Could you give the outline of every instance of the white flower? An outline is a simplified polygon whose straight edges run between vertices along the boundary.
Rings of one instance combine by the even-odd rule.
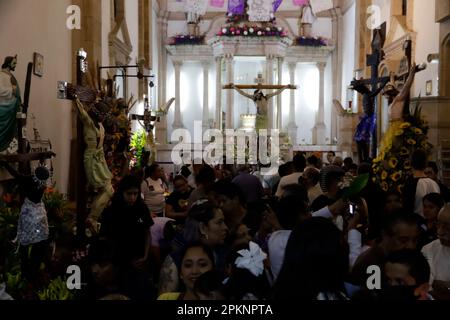
[[[248,35],[248,31],[244,31],[243,33],[246,37]]]
[[[222,31],[222,33],[227,33],[227,28],[223,28]]]
[[[272,30],[268,27],[267,26],[266,31],[270,32]]]
[[[263,35],[262,34],[261,30],[260,32],[259,30],[257,34],[259,35],[257,36],[259,36]]]
[[[233,13],[229,12],[231,13],[228,13],[228,16],[231,17],[233,16]]]
[[[254,29],[252,28],[250,28],[249,31],[250,33],[254,33]]]
[[[283,31],[283,27],[279,27],[277,28],[279,32]]]
[[[246,269],[252,273],[252,274],[257,277],[264,273],[264,261],[267,257],[267,254],[263,252],[259,246],[253,242],[249,242],[249,250],[246,249],[238,251],[241,257],[238,257],[235,262],[235,265],[239,268]]]

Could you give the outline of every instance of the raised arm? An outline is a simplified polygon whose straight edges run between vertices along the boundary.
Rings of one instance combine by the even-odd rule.
[[[83,105],[79,99],[78,98],[74,101],[76,102],[76,107],[78,115],[79,115],[80,119],[83,123],[84,124],[89,124],[87,123],[93,122],[92,121],[89,115],[85,109]]]
[[[285,90],[288,89],[292,89],[292,87],[290,86],[286,86],[272,93],[266,95],[266,98],[269,99],[280,94]]]
[[[234,89],[240,94],[248,98],[253,100],[253,95],[248,94],[244,91],[240,89],[233,85],[232,86],[233,90]]]
[[[378,89],[372,94],[370,95],[373,97],[377,96],[384,88],[390,80],[391,79],[386,79]]]
[[[403,112],[406,98],[409,96],[412,84],[414,80],[416,70],[416,66],[414,63],[410,71],[408,78],[402,90],[394,99],[392,103],[389,108],[389,117],[390,121],[392,121],[401,120],[403,116]]]

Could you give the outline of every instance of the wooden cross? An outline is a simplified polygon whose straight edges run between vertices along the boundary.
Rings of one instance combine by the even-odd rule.
[[[83,126],[81,120],[77,116],[77,138],[75,150],[76,167],[74,169],[76,174],[74,174],[76,187],[75,198],[77,205],[77,235],[79,239],[84,239],[85,221],[88,215],[87,208],[87,192],[86,188],[87,184],[87,180],[84,167],[84,152],[85,146],[83,140]],[[58,82],[58,98],[61,99],[75,100],[77,98],[84,103],[92,103],[96,101],[98,93],[97,91],[84,85],[85,79],[85,75],[87,71],[87,53],[81,48],[77,53],[77,81],[76,85],[61,81]]]
[[[37,152],[29,153],[29,145],[24,133],[24,129],[26,126],[27,115],[31,88],[31,80],[33,67],[33,63],[30,62],[27,67],[27,74],[24,93],[24,99],[20,110],[17,114],[17,126],[18,148],[17,154],[5,155],[0,155],[0,160],[10,163],[19,163],[19,173],[25,175],[31,175],[31,169],[30,162],[38,160],[43,161],[56,155],[52,151],[44,152]]]

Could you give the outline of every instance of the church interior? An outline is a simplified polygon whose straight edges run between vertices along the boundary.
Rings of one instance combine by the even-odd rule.
[[[450,62],[450,0],[0,0],[0,197],[0,300],[292,300],[334,300],[383,301],[450,300]]]

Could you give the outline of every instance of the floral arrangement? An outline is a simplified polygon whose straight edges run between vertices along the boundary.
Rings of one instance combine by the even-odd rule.
[[[181,35],[177,35],[171,38],[170,39],[169,44],[172,45],[200,45],[204,44],[205,36],[182,35]]]
[[[421,149],[431,154],[433,145],[428,142],[427,134],[428,132],[428,125],[421,115],[421,107],[416,107],[413,114],[406,116],[401,124],[389,131],[384,141],[386,141],[378,157],[373,162],[372,168],[374,174],[373,181],[381,186],[384,192],[397,190],[402,192],[406,180],[410,173],[411,168],[410,156],[414,150]]]
[[[219,36],[224,36],[231,37],[235,36],[256,37],[261,36],[282,37],[287,37],[288,33],[283,27],[269,26],[265,27],[261,27],[254,25],[249,26],[245,24],[243,25],[237,26],[223,27],[221,31],[216,34]]]
[[[67,287],[66,281],[60,277],[58,277],[50,282],[49,286],[42,290],[37,293],[40,301],[65,301],[73,299],[73,295]]]
[[[301,46],[309,46],[316,47],[327,46],[328,44],[328,40],[324,38],[320,37],[313,37],[309,38],[305,37],[298,37],[296,40],[296,45]]]
[[[130,148],[131,155],[130,168],[132,168],[139,169],[143,167],[143,162],[146,142],[147,136],[146,138],[146,133],[144,129],[143,129],[136,131],[133,135],[131,139]]]

